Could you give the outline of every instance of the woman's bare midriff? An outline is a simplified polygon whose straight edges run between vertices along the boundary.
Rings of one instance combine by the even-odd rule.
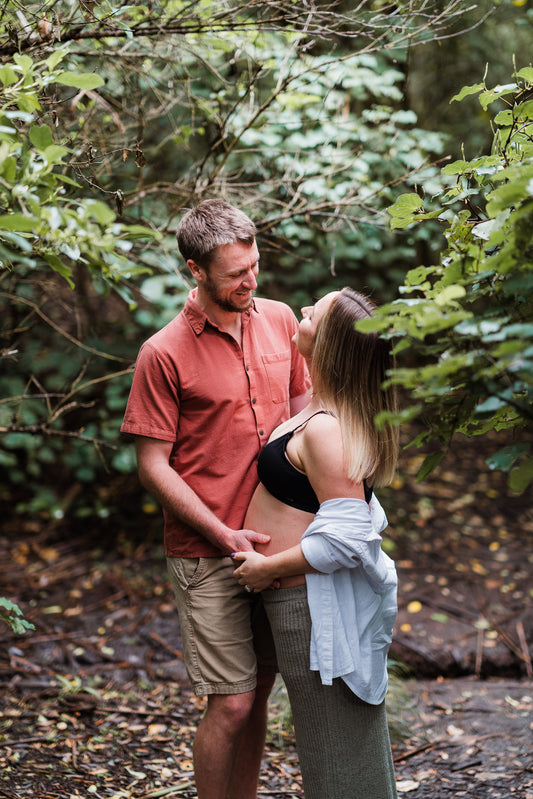
[[[314,517],[314,514],[293,508],[277,500],[265,489],[263,485],[259,484],[253,496],[248,509],[244,525],[246,529],[250,529],[271,536],[269,544],[256,544],[256,550],[262,554],[267,555],[275,554],[299,544],[303,534]],[[280,588],[286,588],[296,586],[305,583],[305,575],[296,575],[280,579]]]

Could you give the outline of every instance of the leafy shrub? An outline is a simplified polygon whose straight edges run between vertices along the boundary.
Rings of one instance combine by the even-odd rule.
[[[393,228],[399,229],[436,218],[445,225],[446,249],[437,265],[416,267],[408,273],[398,299],[382,307],[375,320],[363,324],[364,329],[376,329],[396,340],[396,351],[404,363],[390,379],[409,391],[412,403],[400,413],[398,422],[422,415],[428,428],[415,440],[416,445],[434,439],[442,446],[425,459],[419,477],[427,476],[445,457],[445,445],[456,432],[475,437],[492,430],[532,430],[533,409],[533,68],[517,70],[511,83],[490,88],[483,82],[464,88],[451,102],[476,94],[483,109],[493,111],[494,143],[490,154],[470,160],[459,160],[443,168],[443,174],[455,181],[440,197],[441,209],[425,212],[424,198],[417,194],[402,195],[389,209]],[[522,493],[533,480],[532,443],[522,436],[490,459],[489,466],[510,472],[509,481],[512,489]]]
[[[15,634],[21,635],[30,630],[35,629],[35,626],[24,618],[23,613],[19,606],[6,598],[0,597],[0,621],[8,625]]]

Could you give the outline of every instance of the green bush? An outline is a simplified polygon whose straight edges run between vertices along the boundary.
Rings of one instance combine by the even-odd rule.
[[[516,72],[511,83],[490,88],[483,82],[465,88],[451,100],[458,102],[468,96],[476,95],[483,110],[492,112],[494,139],[492,153],[470,160],[459,160],[443,168],[443,174],[454,181],[441,196],[439,210],[424,211],[424,197],[417,194],[402,195],[389,210],[395,230],[437,218],[444,226],[447,245],[438,264],[413,268],[407,275],[398,299],[382,307],[375,320],[363,324],[364,329],[378,329],[395,340],[401,364],[390,380],[408,390],[412,403],[401,412],[397,422],[422,416],[427,427],[415,441],[416,445],[435,439],[441,446],[426,458],[418,477],[423,478],[443,460],[446,444],[456,432],[473,437],[494,430],[533,430],[533,72],[530,66]],[[533,480],[533,460],[530,441],[523,434],[491,458],[488,466],[508,471],[511,489],[522,493]]]

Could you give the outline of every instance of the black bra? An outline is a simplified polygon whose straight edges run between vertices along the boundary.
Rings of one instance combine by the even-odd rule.
[[[295,432],[305,425],[313,416],[323,413],[333,415],[328,411],[323,410],[317,412],[292,430],[269,442],[260,453],[257,465],[259,480],[276,499],[292,507],[314,514],[318,511],[320,504],[316,495],[306,475],[293,466],[287,457],[286,450],[287,444]],[[372,495],[372,490],[364,481],[365,499],[368,503]]]

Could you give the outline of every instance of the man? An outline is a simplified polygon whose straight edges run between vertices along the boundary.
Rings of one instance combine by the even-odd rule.
[[[247,507],[257,483],[256,459],[275,426],[307,405],[310,380],[305,365],[291,340],[298,325],[290,309],[282,303],[254,298],[259,264],[255,224],[242,212],[221,200],[206,200],[187,213],[178,226],[178,246],[196,282],[182,313],[147,341],[140,350],[122,431],[135,434],[140,482],[163,504],[167,561],[177,602],[186,666],[196,694],[208,696],[207,709],[196,734],[193,752],[198,799],[255,799],[266,730],[267,701],[275,676],[275,661],[268,624],[257,595],[246,593],[233,577],[232,552],[253,549],[255,543],[268,541],[268,537],[242,528]]]

